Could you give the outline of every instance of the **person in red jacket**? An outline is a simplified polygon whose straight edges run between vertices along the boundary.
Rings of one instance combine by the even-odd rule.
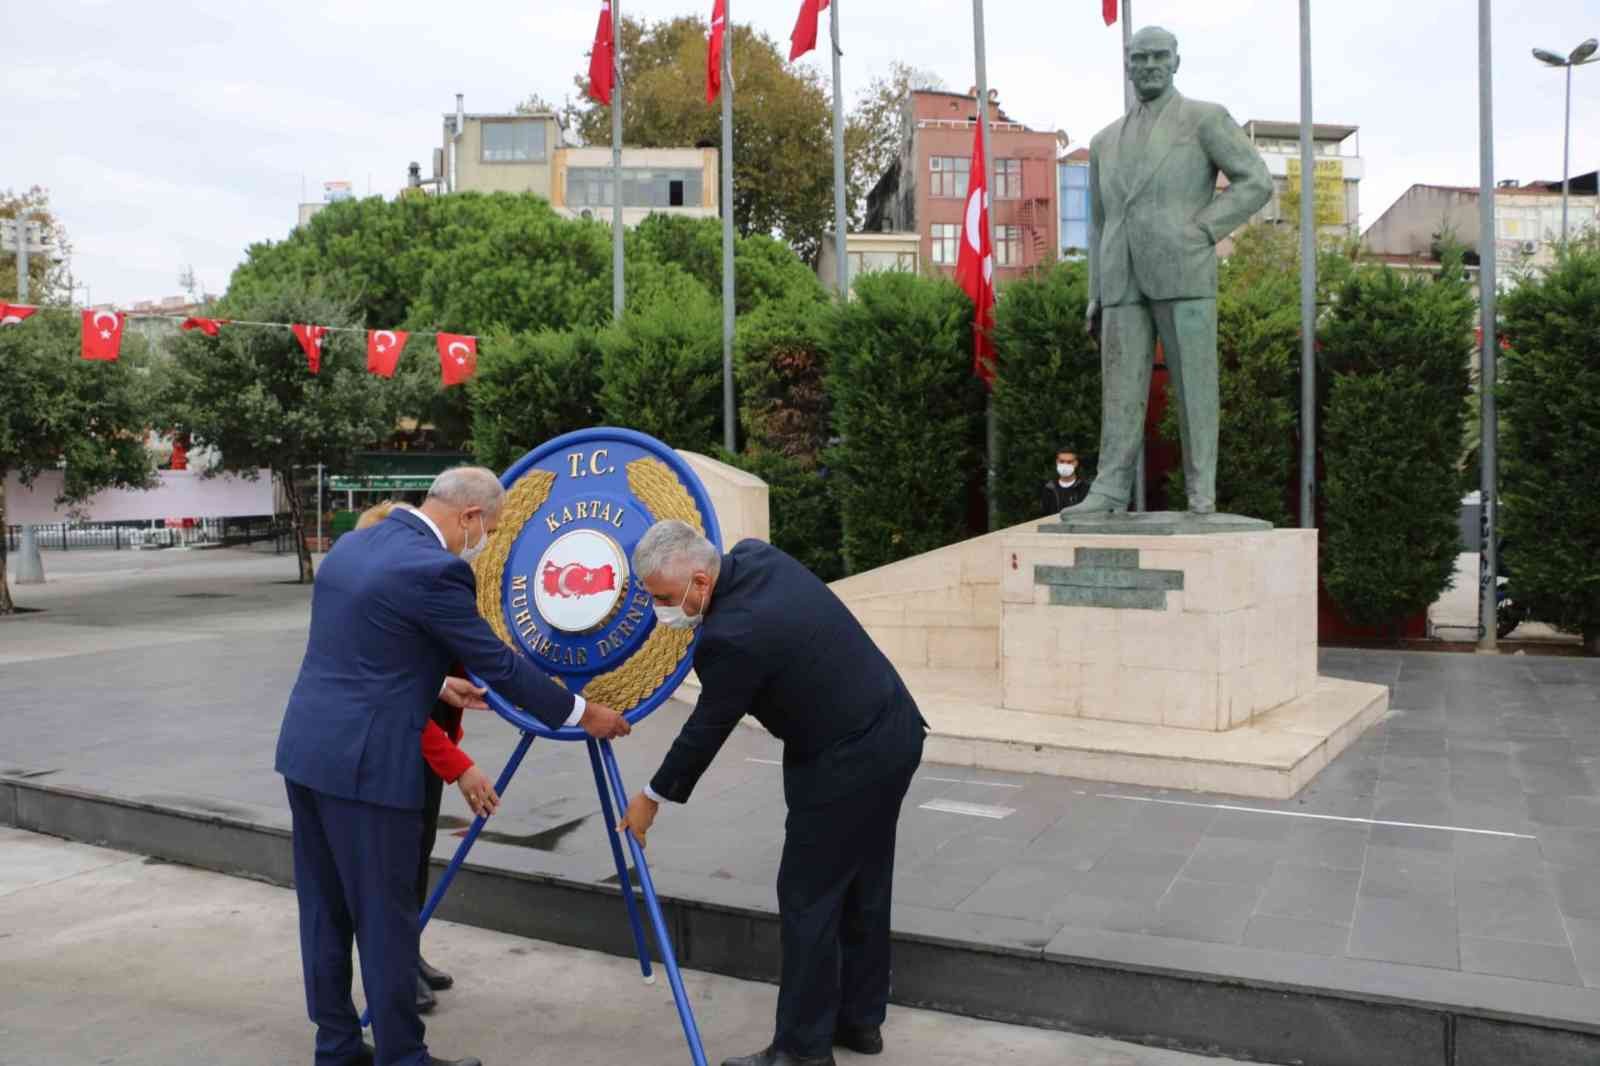
[[[489,816],[498,808],[498,796],[491,781],[459,745],[464,733],[462,726],[463,710],[442,701],[437,701],[421,736],[421,753],[429,771],[424,775],[425,797],[423,809],[420,857],[416,883],[417,904],[419,911],[426,903],[430,873],[430,859],[436,838],[444,784],[456,783],[474,814]],[[429,1013],[437,1004],[435,993],[452,987],[454,978],[421,958],[417,986],[417,1006],[419,1013]],[[398,501],[385,501],[365,510],[354,528],[363,529],[387,518]],[[463,673],[458,664],[450,670],[450,676],[461,677]]]

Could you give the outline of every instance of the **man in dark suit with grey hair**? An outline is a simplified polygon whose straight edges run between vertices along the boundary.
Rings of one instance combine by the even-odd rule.
[[[896,670],[837,596],[796,560],[762,541],[744,540],[725,555],[683,522],[667,521],[651,526],[634,550],[634,572],[654,597],[658,625],[702,628],[693,663],[703,689],[696,705],[650,784],[630,802],[621,824],[643,842],[663,800],[683,803],[743,715],[750,714],[783,743],[783,782],[789,815],[777,887],[782,933],[782,970],[774,1037],[761,1052],[726,1061],[723,1066],[832,1066],[834,1044],[865,1054],[878,1054],[890,985],[890,913],[896,828],[901,804],[920,761],[926,724]]]

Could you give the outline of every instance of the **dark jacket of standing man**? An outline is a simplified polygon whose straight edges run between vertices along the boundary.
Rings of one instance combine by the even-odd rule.
[[[419,926],[415,893],[424,791],[420,736],[436,699],[481,706],[470,683],[445,677],[448,666],[457,660],[510,700],[552,727],[579,723],[594,736],[622,735],[628,725],[615,711],[567,692],[499,641],[477,612],[475,577],[467,561],[484,548],[498,521],[504,493],[492,471],[464,466],[439,475],[421,509],[400,509],[374,527],[342,536],[315,576],[308,647],[280,729],[275,766],[285,779],[293,821],[295,875],[308,1014],[316,1027],[316,1066],[431,1064],[416,1006]],[[375,1053],[364,1048],[351,994],[351,938],[360,948],[363,984],[372,1013]]]
[[[683,803],[742,717],[749,713],[783,743],[783,780],[789,815],[778,883],[783,959],[774,1038],[766,1050],[727,1063],[748,1066],[831,1063],[833,1043],[869,1052],[879,1049],[889,989],[889,923],[896,827],[900,806],[920,759],[926,724],[897,672],[838,597],[796,560],[765,543],[746,539],[720,558],[711,544],[682,522],[662,522],[647,532],[634,552],[635,572],[654,596],[659,624],[701,626],[693,663],[703,689],[698,702],[648,787],[632,800],[623,821],[642,841],[662,800]]]

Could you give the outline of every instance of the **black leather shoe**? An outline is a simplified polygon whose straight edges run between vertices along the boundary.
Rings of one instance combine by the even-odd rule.
[[[431,965],[424,959],[419,959],[419,969],[422,977],[431,989],[438,991],[448,990],[453,987],[453,977],[449,974],[439,970]]]
[[[851,1026],[842,1024],[837,1027],[833,1040],[833,1044],[863,1055],[877,1055],[883,1051],[884,1046],[880,1026]]]
[[[750,1055],[724,1060],[722,1066],[836,1066],[835,1060],[831,1052],[820,1057],[802,1057],[770,1046],[762,1051]]]
[[[364,1043],[360,1052],[353,1058],[349,1061],[348,1066],[374,1066],[376,1053],[373,1045]]]
[[[426,1060],[426,1066],[483,1066],[478,1058],[464,1058],[456,1060],[446,1060],[435,1057],[430,1054]]]
[[[416,1007],[418,1014],[429,1014],[437,1004],[436,996],[423,977],[419,974],[415,980],[416,994]]]

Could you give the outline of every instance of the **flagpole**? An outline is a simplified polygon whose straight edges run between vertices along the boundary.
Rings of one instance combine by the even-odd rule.
[[[619,322],[624,315],[625,301],[622,155],[622,121],[623,91],[621,73],[620,33],[621,21],[620,0],[611,0],[612,16],[612,49],[613,81],[611,97],[613,188],[612,234],[613,242],[613,318]]]
[[[836,265],[836,280],[840,301],[848,301],[847,232],[844,143],[844,113],[841,74],[842,47],[840,41],[840,0],[830,0],[830,26],[832,42],[833,110],[833,151]]]
[[[731,14],[731,0],[724,0],[723,11],[724,18],[721,79],[722,116],[721,177],[723,209],[723,259],[722,264],[724,447],[731,453],[737,450],[736,420],[732,358],[735,321],[733,162],[733,130],[731,54],[733,41]]]
[[[1127,64],[1127,56],[1131,48],[1133,32],[1132,0],[1121,0],[1120,12],[1123,47],[1123,60],[1121,64],[1125,113],[1132,113],[1136,103],[1135,93]],[[1146,478],[1146,443],[1143,429],[1141,429],[1135,467],[1133,503],[1134,511],[1143,512],[1147,509]]]
[[[1496,386],[1497,373],[1495,195],[1493,137],[1492,52],[1491,0],[1479,0],[1479,119],[1480,141],[1479,235],[1478,243],[1481,332],[1479,391],[1481,418],[1480,462],[1481,516],[1479,637],[1478,652],[1497,653],[1497,530],[1498,524]]]
[[[1300,526],[1304,529],[1314,528],[1315,420],[1316,254],[1315,173],[1311,47],[1310,0],[1299,0],[1301,108],[1300,129],[1300,183],[1301,387]]]
[[[984,197],[992,204],[993,159],[990,144],[989,103],[987,82],[983,0],[973,0],[976,75],[978,98],[977,118],[984,161]],[[991,383],[986,399],[985,417],[986,429],[986,461],[985,482],[987,505],[987,528],[992,531],[996,528],[998,520],[998,502],[996,497],[997,457],[999,435],[998,418],[995,410]],[[993,212],[986,211],[989,229],[988,246],[993,249]]]

